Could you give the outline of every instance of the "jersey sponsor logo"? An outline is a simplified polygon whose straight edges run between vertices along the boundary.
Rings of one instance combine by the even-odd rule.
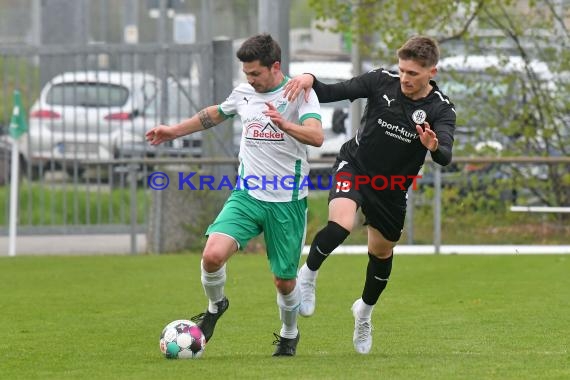
[[[386,129],[385,133],[389,136],[404,142],[409,143],[418,138],[417,132],[413,132],[409,131],[402,127],[387,122],[380,118],[377,121],[378,125],[383,128]]]
[[[420,125],[424,124],[427,115],[425,111],[420,109],[417,110],[412,113],[412,119],[416,124]]]
[[[396,99],[395,98],[393,99],[389,99],[389,98],[385,93],[383,96],[383,99],[385,99],[388,105],[389,108],[391,103],[392,102]]]
[[[248,125],[246,129],[245,138],[249,140],[275,141],[284,141],[284,132],[280,130],[275,129],[271,124],[272,123],[267,123],[264,125],[257,123],[253,123]]]

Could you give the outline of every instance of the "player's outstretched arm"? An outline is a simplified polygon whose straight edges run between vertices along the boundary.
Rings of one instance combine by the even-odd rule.
[[[170,141],[177,138],[203,130],[208,129],[224,121],[225,117],[218,111],[218,105],[214,105],[203,109],[190,118],[185,120],[174,126],[163,125],[159,125],[149,130],[146,134],[146,139],[153,145],[158,145],[164,142]]]

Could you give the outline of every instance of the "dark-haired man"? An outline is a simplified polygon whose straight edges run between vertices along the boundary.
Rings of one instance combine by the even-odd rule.
[[[279,334],[275,334],[277,346],[273,356],[295,356],[299,336],[297,318],[301,297],[296,281],[298,265],[305,237],[307,206],[307,187],[300,186],[300,180],[308,175],[307,145],[321,146],[324,138],[320,120],[320,107],[314,91],[309,90],[305,100],[289,101],[283,96],[284,86],[289,79],[281,70],[281,48],[269,34],[261,34],[248,38],[236,52],[248,82],[237,86],[223,103],[205,108],[192,117],[174,126],[160,125],[147,132],[147,139],[154,145],[182,136],[210,128],[235,115],[240,115],[243,127],[239,156],[240,162],[239,171],[240,181],[215,220],[209,227],[206,233],[208,237],[202,256],[201,269],[201,280],[209,302],[207,310],[194,318],[205,334],[207,342],[211,339],[216,323],[230,305],[224,294],[224,286],[226,282],[226,261],[239,249],[243,249],[249,240],[263,232],[267,249],[267,255],[277,291],[277,300],[282,326]]]

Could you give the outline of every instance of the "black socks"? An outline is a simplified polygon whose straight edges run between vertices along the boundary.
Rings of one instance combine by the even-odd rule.
[[[377,302],[381,294],[387,285],[390,274],[391,274],[393,254],[389,257],[385,259],[380,259],[368,252],[369,259],[366,276],[365,284],[362,295],[362,300],[369,305],[375,305]]]
[[[308,257],[306,261],[306,264],[308,268],[314,271],[318,270],[324,261],[334,249],[344,242],[350,233],[350,232],[335,222],[329,221],[327,225],[317,233],[311,245]]]

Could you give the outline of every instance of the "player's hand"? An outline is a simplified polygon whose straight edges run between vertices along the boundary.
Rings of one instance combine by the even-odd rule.
[[[150,142],[151,145],[158,145],[164,142],[172,140],[177,137],[174,132],[173,128],[172,128],[167,125],[159,125],[151,129],[145,134],[146,140]]]
[[[313,76],[309,74],[303,74],[290,79],[285,85],[283,97],[287,98],[290,102],[295,100],[299,95],[302,90],[305,90],[304,100],[307,102],[309,98],[309,91],[312,87],[313,83]]]
[[[274,105],[269,102],[265,102],[268,108],[267,110],[263,111],[264,114],[269,117],[274,124],[281,129],[285,129],[284,128],[286,121],[281,114],[276,108]]]
[[[425,147],[432,152],[436,151],[438,147],[438,141],[437,137],[435,133],[431,128],[428,122],[424,122],[424,125],[416,125],[416,129],[418,133],[420,140]]]

